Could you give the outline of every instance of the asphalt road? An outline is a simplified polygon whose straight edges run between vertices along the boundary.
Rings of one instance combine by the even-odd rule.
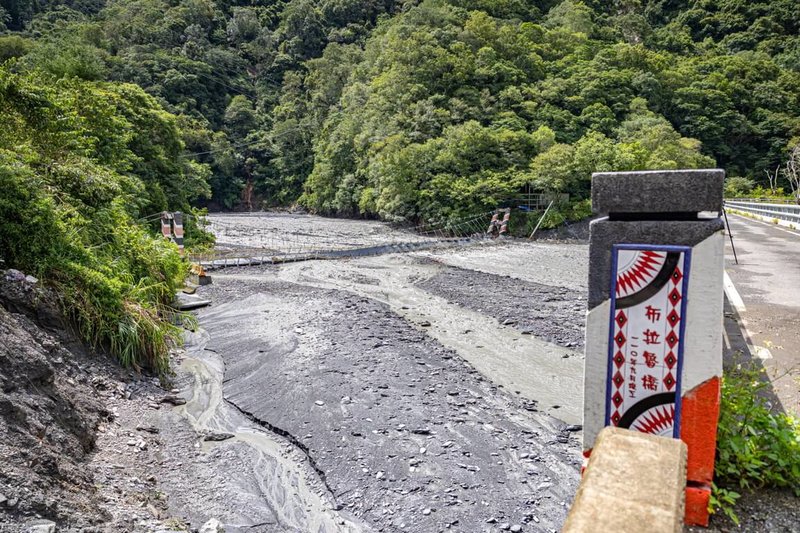
[[[753,220],[736,215],[729,215],[730,228],[739,263],[735,263],[730,243],[726,242],[726,271],[735,290],[731,291],[730,283],[726,288],[729,318],[736,314],[745,332],[741,335],[727,324],[728,342],[735,351],[738,347],[751,353],[745,354],[762,361],[773,383],[773,389],[781,408],[787,412],[800,413],[800,233],[767,223]],[[740,340],[744,341],[745,346],[741,346]]]

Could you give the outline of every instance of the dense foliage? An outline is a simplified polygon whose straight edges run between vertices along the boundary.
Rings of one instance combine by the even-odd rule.
[[[734,522],[738,522],[732,506],[740,496],[737,490],[751,490],[764,487],[778,487],[790,489],[800,497],[800,420],[789,414],[774,411],[768,397],[769,381],[760,367],[752,363],[736,365],[726,370],[722,385],[721,404],[717,443],[714,496],[712,506],[725,512]]]
[[[800,3],[793,0],[563,0],[81,0],[11,0],[3,3],[8,34],[0,39],[0,58],[17,58],[14,70],[42,69],[56,76],[137,83],[178,118],[189,158],[210,166],[211,207],[249,208],[297,202],[321,213],[379,216],[391,219],[449,218],[495,206],[524,188],[584,196],[593,170],[722,166],[732,175],[761,183],[800,138]]]
[[[185,207],[199,195],[208,193],[203,166],[180,157],[183,147],[176,118],[163,110],[154,99],[135,85],[83,81],[76,78],[55,79],[47,75],[17,75],[0,68],[0,220],[0,257],[6,264],[39,277],[60,296],[64,310],[83,338],[91,345],[110,350],[127,365],[165,371],[169,346],[178,338],[179,331],[169,323],[166,308],[186,273],[186,262],[182,260],[175,245],[155,237],[148,227],[136,221],[141,215],[164,209]]]

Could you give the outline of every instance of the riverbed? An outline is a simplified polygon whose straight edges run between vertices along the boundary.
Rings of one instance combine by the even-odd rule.
[[[558,531],[577,485],[579,473],[583,319],[585,312],[586,245],[505,241],[359,258],[231,268],[213,272],[213,284],[197,291],[213,305],[197,312],[200,330],[190,338],[178,373],[188,402],[180,411],[197,431],[222,433],[226,439],[206,445],[210,461],[233,454],[241,466],[236,486],[247,487],[247,505],[226,494],[213,513],[231,531],[496,531],[506,526],[523,531]],[[323,235],[321,243],[377,244],[408,240],[407,232],[374,222],[340,221],[307,216],[269,215],[246,217],[246,230],[223,232],[222,246],[255,248],[279,227],[313,243],[313,234]],[[197,504],[192,522],[201,523],[211,515]]]

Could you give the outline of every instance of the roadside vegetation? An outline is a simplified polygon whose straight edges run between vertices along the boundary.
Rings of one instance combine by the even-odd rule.
[[[717,440],[717,455],[715,467],[715,481],[711,504],[711,511],[725,513],[733,522],[738,524],[735,505],[742,492],[765,488],[787,488],[800,498],[800,419],[789,413],[775,411],[767,395],[769,383],[762,368],[753,363],[738,364],[726,370],[723,377],[720,415]]]

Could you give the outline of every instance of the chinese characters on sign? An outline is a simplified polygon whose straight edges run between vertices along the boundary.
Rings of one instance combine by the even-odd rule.
[[[690,249],[683,247],[616,245],[613,251],[612,297],[609,354],[609,381],[606,411],[608,424],[665,436],[678,436],[680,405],[680,373],[683,348],[683,321],[686,305],[686,288],[689,272]]]

